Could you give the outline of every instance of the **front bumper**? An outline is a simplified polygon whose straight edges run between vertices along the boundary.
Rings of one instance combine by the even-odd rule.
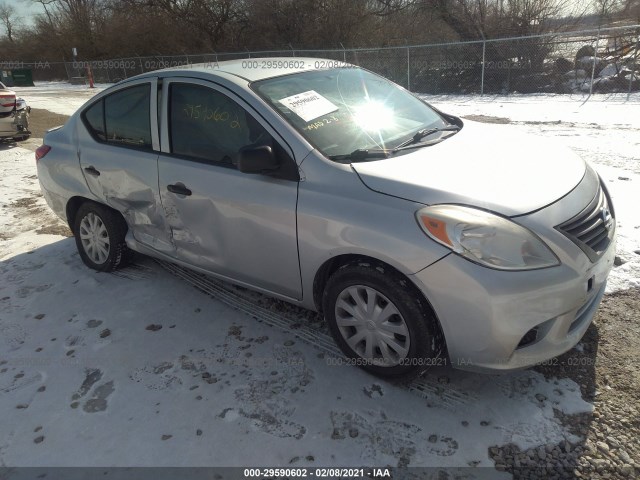
[[[479,371],[507,371],[523,368],[544,362],[569,350],[579,342],[589,326],[604,294],[607,278],[615,259],[615,233],[607,248],[593,264],[576,244],[550,226],[572,216],[572,210],[579,211],[593,195],[597,182],[596,177],[587,179],[576,190],[559,202],[536,213],[515,220],[540,234],[561,260],[561,265],[545,269],[519,272],[498,271],[479,266],[455,254],[451,254],[412,276],[414,282],[423,292],[433,307],[442,327],[451,364],[455,368]]]

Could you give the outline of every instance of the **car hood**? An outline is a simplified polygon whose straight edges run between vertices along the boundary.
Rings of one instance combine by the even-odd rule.
[[[552,141],[514,132],[512,127],[489,125],[465,120],[464,127],[456,134],[433,146],[417,148],[410,153],[376,161],[352,163],[352,166],[366,186],[375,191],[424,204],[456,203],[480,207],[510,216],[524,214],[541,208],[558,200],[578,185],[585,174],[586,163],[567,148]]]

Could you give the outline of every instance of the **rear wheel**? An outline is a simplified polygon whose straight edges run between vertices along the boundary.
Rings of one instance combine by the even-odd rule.
[[[74,226],[74,232],[77,248],[84,263],[91,268],[100,271],[107,272],[112,271],[122,266],[126,263],[128,249],[125,242],[127,227],[126,223],[120,214],[102,205],[91,202],[86,202],[79,209],[76,215]]]
[[[386,376],[402,376],[413,373],[418,373],[433,364],[439,351],[436,344],[436,321],[419,293],[402,275],[382,264],[377,265],[363,261],[342,266],[328,280],[323,297],[323,311],[333,336],[340,348],[354,363],[375,374]]]

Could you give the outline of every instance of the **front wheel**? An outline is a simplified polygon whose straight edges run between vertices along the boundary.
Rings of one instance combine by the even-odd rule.
[[[401,376],[422,371],[434,363],[439,351],[436,342],[436,321],[420,295],[403,276],[386,266],[362,261],[340,267],[328,280],[323,297],[323,311],[334,339],[345,354],[354,363],[375,374],[386,376]]]
[[[102,205],[91,202],[87,202],[80,207],[75,218],[74,232],[77,248],[84,263],[91,268],[98,271],[109,272],[123,266],[126,260],[127,248],[125,242],[125,237],[127,230],[126,222],[118,213]]]

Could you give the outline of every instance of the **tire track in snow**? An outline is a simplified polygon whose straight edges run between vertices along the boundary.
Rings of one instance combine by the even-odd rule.
[[[292,335],[329,355],[345,358],[343,354],[336,345],[332,337],[303,323],[298,319],[275,313],[257,304],[252,300],[230,285],[225,284],[205,275],[165,261],[155,260],[160,266],[170,273],[184,280],[204,293],[217,299],[231,307],[250,315],[258,321],[286,332]],[[451,411],[457,410],[476,401],[478,397],[457,388],[449,383],[445,386],[441,384],[435,379],[424,376],[415,379],[408,384],[392,383],[428,401],[429,405],[438,407]],[[297,328],[291,328],[295,324]]]
[[[291,328],[293,321],[264,308],[244,298],[231,288],[207,276],[167,262],[157,261],[161,266],[174,275],[186,281],[203,292],[218,299],[224,303],[251,316],[261,322],[280,329],[292,334],[298,338],[317,347],[325,353],[337,356],[343,356],[331,337],[308,327],[303,325],[295,329]]]
[[[148,278],[153,275],[153,269],[143,265],[133,263],[123,268],[110,273],[116,276],[132,280],[140,280]]]

